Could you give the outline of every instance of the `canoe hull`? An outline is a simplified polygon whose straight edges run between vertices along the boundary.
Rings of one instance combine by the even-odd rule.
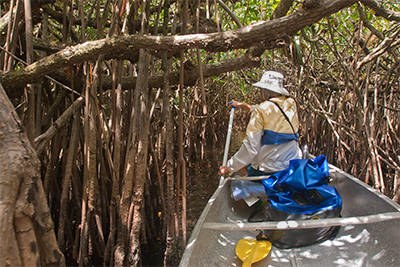
[[[270,254],[264,259],[251,266],[385,266],[400,266],[400,217],[380,222],[361,224],[356,223],[343,226],[334,240],[329,240],[319,244],[299,248],[287,249],[280,249],[273,247]],[[238,241],[244,238],[255,238],[258,232],[250,229],[247,220],[252,211],[244,201],[234,201],[230,196],[229,181],[225,180],[212,196],[198,221],[189,241],[179,266],[241,266],[242,262],[235,254],[235,248]],[[332,181],[331,185],[335,186],[341,195],[343,202],[342,214],[343,218],[374,215],[384,213],[397,214],[400,210],[400,206],[378,192],[346,173],[330,165]],[[209,227],[206,225],[225,225],[227,224],[236,226],[235,230],[226,230]],[[247,228],[241,231],[240,227]]]

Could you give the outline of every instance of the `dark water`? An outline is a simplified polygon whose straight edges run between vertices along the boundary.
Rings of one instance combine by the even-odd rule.
[[[218,170],[222,164],[226,140],[225,141],[227,125],[223,130],[222,138],[216,142],[209,142],[209,145],[203,150],[199,148],[191,155],[187,156],[188,160],[186,165],[187,173],[186,181],[187,183],[187,241],[190,237],[190,234],[208,201],[218,186],[219,182]],[[234,154],[241,146],[245,133],[248,117],[244,116],[236,116],[234,120],[233,127],[228,156],[228,158]],[[163,262],[165,249],[165,241],[159,240],[152,248],[142,247],[143,255],[143,266],[163,266]],[[176,260],[176,266],[178,265],[184,250],[182,246],[182,240],[179,241],[178,248],[178,254]],[[179,237],[182,238],[182,232]]]
[[[204,149],[203,160],[200,153],[191,157],[193,158],[188,161],[186,166],[187,172],[186,182],[187,186],[186,192],[187,198],[187,225],[187,239],[189,239],[191,232],[209,199],[217,188],[219,181],[218,173],[219,167],[222,164],[223,150],[215,148]],[[165,247],[165,240],[157,240],[157,242],[152,244],[142,245],[142,254],[143,266],[163,266]],[[176,255],[176,266],[179,265],[180,258],[183,253],[182,240],[179,240],[178,249],[178,255]],[[182,231],[180,234],[180,238],[182,238]]]

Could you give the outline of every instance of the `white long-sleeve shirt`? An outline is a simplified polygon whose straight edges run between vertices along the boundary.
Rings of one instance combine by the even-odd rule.
[[[291,98],[284,96],[279,96],[266,101],[255,107],[247,127],[247,137],[244,139],[241,147],[236,153],[227,163],[227,167],[230,172],[235,172],[251,163],[253,168],[268,173],[274,173],[285,169],[289,167],[289,160],[301,158],[302,154],[298,144],[298,115],[295,101]],[[296,133],[294,133],[290,124],[277,106],[270,101],[277,103],[285,113],[291,122]]]

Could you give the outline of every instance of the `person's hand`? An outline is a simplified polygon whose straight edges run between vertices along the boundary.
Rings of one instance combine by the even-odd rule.
[[[247,111],[250,111],[252,107],[253,106],[245,103],[239,102],[235,100],[231,100],[229,103],[229,106],[232,107],[239,108],[243,109]]]
[[[221,166],[219,169],[219,177],[223,176],[228,173],[229,173],[229,171],[227,167],[228,166]]]
[[[242,106],[240,105],[244,104],[235,100],[231,100],[231,102],[229,102],[229,107],[233,107],[238,108]]]

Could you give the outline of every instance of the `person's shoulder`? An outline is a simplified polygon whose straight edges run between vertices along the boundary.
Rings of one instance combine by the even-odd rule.
[[[271,107],[275,107],[276,103],[279,105],[280,105],[288,101],[291,101],[289,97],[283,96],[278,96],[269,99],[263,102],[259,105],[261,109],[265,110],[271,108]]]
[[[274,104],[270,101],[268,100],[267,100],[263,102],[258,105],[258,108],[265,109],[266,109],[272,105]]]
[[[274,97],[268,100],[278,103],[289,102],[295,102],[295,101],[292,97],[286,96],[276,96],[278,97]]]

